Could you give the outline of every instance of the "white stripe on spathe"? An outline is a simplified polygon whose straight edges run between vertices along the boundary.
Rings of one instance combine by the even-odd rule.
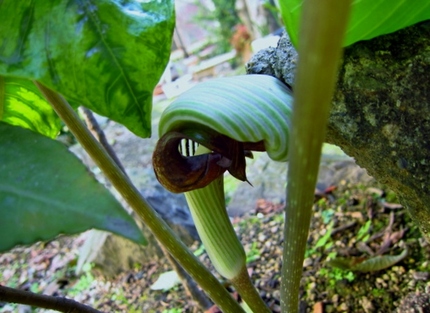
[[[257,142],[264,140],[267,153],[275,161],[286,161],[288,153],[288,142],[293,98],[291,92],[286,85],[274,77],[263,75],[243,75],[239,76],[219,78],[201,83],[179,96],[163,113],[160,120],[159,129],[160,137],[169,131],[184,129],[188,123],[197,123],[210,128],[219,133],[241,142]]]

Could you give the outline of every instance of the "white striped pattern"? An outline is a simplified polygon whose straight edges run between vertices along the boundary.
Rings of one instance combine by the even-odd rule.
[[[159,131],[160,136],[171,130],[180,130],[186,128],[188,123],[197,123],[209,127],[219,133],[241,142],[257,142],[264,140],[267,153],[275,161],[286,161],[288,153],[288,142],[293,98],[289,89],[280,81],[273,77],[265,75],[243,75],[241,76],[218,78],[200,84],[179,96],[163,113],[160,120]]]

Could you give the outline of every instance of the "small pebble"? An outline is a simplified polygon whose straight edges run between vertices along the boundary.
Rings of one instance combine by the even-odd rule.
[[[370,313],[375,311],[375,308],[371,300],[370,300],[366,297],[362,297],[360,301],[361,305],[366,313]]]
[[[333,304],[337,304],[339,301],[339,295],[335,294],[332,298],[331,301],[332,299]]]
[[[423,238],[419,238],[418,241],[419,239],[419,243],[422,248],[424,248],[428,246],[430,244]]]
[[[391,272],[390,275],[389,282],[391,282],[393,284],[397,284],[398,282],[398,277],[397,273],[395,273]]]
[[[305,267],[312,266],[313,264],[313,260],[310,258],[306,258],[303,263],[303,267]]]
[[[404,267],[402,266],[394,266],[392,269],[395,273],[400,274],[404,274],[406,271]]]
[[[341,303],[337,308],[337,311],[340,312],[346,312],[348,311],[348,307],[346,303],[345,302]]]
[[[309,284],[308,285],[308,290],[314,290],[316,288],[316,284],[317,283],[313,282]]]
[[[381,278],[380,277],[376,278],[376,281],[375,281],[379,289],[380,288],[387,288],[387,283]]]

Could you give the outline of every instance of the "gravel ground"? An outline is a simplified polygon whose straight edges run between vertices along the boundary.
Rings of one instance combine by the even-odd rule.
[[[429,261],[430,247],[421,237],[418,229],[411,221],[405,209],[398,205],[394,194],[380,186],[344,185],[340,182],[339,186],[333,186],[323,191],[316,192],[314,210],[304,266],[301,290],[301,312],[429,312],[430,268]],[[17,248],[0,256],[0,282],[5,285],[47,294],[69,297],[106,312],[200,312],[185,293],[183,287],[179,285],[165,291],[156,291],[149,288],[161,274],[171,269],[166,260],[141,265],[137,264],[134,269],[109,280],[91,270],[90,265],[79,278],[74,275],[77,249],[82,243],[74,237],[61,237],[48,243],[40,243],[24,248]],[[262,297],[274,312],[280,312],[279,294],[283,224],[282,205],[275,205],[262,199],[257,204],[257,209],[246,216],[235,220],[235,226],[247,252],[249,271]],[[408,252],[406,258],[377,271],[363,272],[341,269],[333,266],[333,260],[342,257],[352,262],[353,266],[367,259],[377,256],[400,255],[406,248]],[[0,312],[46,312],[12,304],[0,303]],[[199,258],[205,263],[210,264],[204,252]],[[198,249],[200,243],[196,243],[193,248]],[[400,307],[403,298],[404,305]]]

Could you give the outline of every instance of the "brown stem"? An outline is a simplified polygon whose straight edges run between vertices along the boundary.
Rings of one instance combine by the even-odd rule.
[[[112,147],[108,142],[106,137],[103,131],[97,121],[94,117],[92,111],[85,107],[81,106],[80,108],[84,115],[85,121],[87,125],[88,128],[94,136],[101,144],[105,149],[106,151],[118,166],[123,172],[125,174],[127,173],[126,172],[123,166],[117,156]]]
[[[20,290],[0,285],[0,301],[3,301],[15,303],[19,303],[38,307],[43,308],[55,310],[60,312],[75,313],[100,313],[102,312],[82,304],[73,300],[61,297],[57,297],[37,294],[27,291]]]

